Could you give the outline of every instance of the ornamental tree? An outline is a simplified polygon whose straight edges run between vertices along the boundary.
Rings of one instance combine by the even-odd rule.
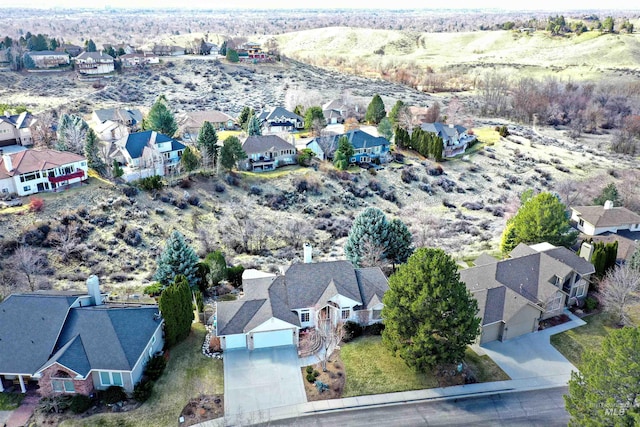
[[[196,152],[190,147],[186,147],[184,150],[182,155],[180,159],[180,164],[185,172],[189,173],[196,169],[200,164],[200,160]]]
[[[144,130],[152,130],[170,137],[174,136],[178,129],[177,123],[173,114],[168,107],[167,101],[164,95],[160,95],[143,121],[143,126]]]
[[[196,289],[198,284],[197,273],[197,265],[199,261],[195,251],[185,242],[184,237],[179,231],[175,230],[166,242],[165,247],[158,260],[156,273],[153,278],[164,286],[169,286],[175,279],[177,275],[183,275],[187,280],[191,289]]]
[[[206,120],[199,132],[197,140],[197,146],[208,164],[215,165],[217,161],[218,147],[217,143],[218,139],[217,133],[213,125]]]
[[[229,136],[224,142],[223,147],[221,148],[219,161],[221,166],[230,171],[235,167],[240,160],[247,158],[246,152],[242,148],[242,146],[238,138],[234,136]]]
[[[509,233],[509,238],[503,238],[501,249],[504,254],[508,253],[520,243],[536,243],[547,242],[554,245],[570,247],[576,242],[577,232],[571,228],[565,206],[556,195],[546,192],[532,197],[525,201],[514,217],[510,219],[504,233]],[[511,224],[512,230],[508,225]]]
[[[346,136],[342,135],[338,140],[338,146],[334,154],[334,166],[338,169],[342,170],[346,170],[350,162],[350,158],[354,155],[355,151],[353,147]]]
[[[255,115],[251,115],[248,120],[247,123],[247,134],[250,136],[260,136],[262,131],[260,123],[260,121]]]
[[[366,121],[372,124],[379,124],[382,119],[386,116],[386,112],[384,104],[381,98],[378,94],[375,94],[366,111],[365,116]]]
[[[183,340],[189,335],[194,317],[192,301],[192,293],[187,278],[182,275],[177,275],[172,283],[162,291],[159,300],[159,308],[164,320],[165,330],[165,340],[167,347],[172,347]]]
[[[304,118],[305,128],[306,130],[321,129],[326,126],[326,120],[323,113],[322,108],[318,106],[312,106],[305,110]]]
[[[100,154],[100,148],[98,144],[98,138],[93,129],[89,129],[86,136],[86,141],[84,147],[84,153],[87,160],[88,167],[93,169],[99,173],[100,175],[104,175],[106,170],[106,166]]]
[[[626,328],[614,329],[605,337],[599,350],[587,348],[583,354],[579,371],[572,371],[569,383],[568,394],[564,396],[565,407],[570,416],[569,426],[582,427],[611,426],[632,426],[640,423],[640,408],[638,401],[640,393],[640,328]]]
[[[425,372],[440,364],[460,362],[464,358],[465,348],[475,340],[479,332],[480,318],[476,317],[478,310],[478,304],[460,279],[456,262],[441,249],[427,248],[420,248],[410,256],[406,264],[400,265],[397,271],[389,278],[389,290],[384,294],[382,316],[386,325],[382,337],[383,342],[394,354],[398,355],[411,367],[421,372]]]

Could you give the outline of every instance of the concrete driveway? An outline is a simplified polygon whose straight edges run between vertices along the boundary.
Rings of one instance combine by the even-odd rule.
[[[297,351],[294,346],[284,346],[250,351],[246,350],[229,350],[224,353],[224,371],[225,415],[235,415],[248,412],[267,411],[272,408],[303,403],[307,401],[303,383]]]
[[[577,371],[576,367],[551,345],[550,336],[580,326],[586,323],[568,311],[564,312],[572,319],[570,322],[540,331],[524,335],[504,342],[496,341],[485,344],[480,347],[480,351],[484,352],[510,376],[512,380],[524,380],[532,386],[562,386],[568,383],[572,371]]]

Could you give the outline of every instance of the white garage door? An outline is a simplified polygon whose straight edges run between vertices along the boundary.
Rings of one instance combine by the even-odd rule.
[[[225,349],[246,348],[246,334],[235,334],[233,335],[226,335],[225,338],[226,343],[225,344]]]
[[[269,347],[289,345],[293,345],[294,330],[290,329],[285,330],[274,331],[264,332],[258,332],[253,334],[254,349]]]

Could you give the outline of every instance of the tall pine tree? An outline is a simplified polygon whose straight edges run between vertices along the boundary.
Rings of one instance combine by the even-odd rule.
[[[386,116],[386,112],[384,104],[381,98],[378,94],[375,94],[372,99],[366,111],[365,116],[365,120],[371,124],[379,124],[382,119]]]
[[[247,154],[242,148],[241,144],[237,137],[233,136],[229,136],[224,142],[223,147],[221,148],[219,161],[221,166],[230,171],[237,166],[238,162],[243,159],[247,158]]]
[[[197,276],[197,265],[199,261],[197,256],[192,248],[186,243],[182,234],[176,230],[171,235],[167,241],[164,249],[158,260],[156,273],[153,278],[164,286],[167,286],[174,281],[177,275],[183,275],[188,280],[189,286],[193,289],[197,288],[198,281]]]
[[[143,121],[143,126],[144,130],[152,130],[170,137],[174,136],[178,129],[177,123],[173,114],[170,110],[166,99],[164,95],[160,95]]]
[[[478,304],[460,279],[456,262],[440,249],[420,248],[389,278],[389,290],[384,294],[382,315],[385,320],[385,328],[383,332],[383,342],[394,354],[398,354],[409,366],[421,372],[425,372],[439,364],[460,362],[464,357],[466,347],[474,341],[479,332]]]
[[[204,158],[207,165],[215,166],[217,162],[218,148],[217,141],[218,143],[218,137],[214,127],[209,121],[205,121],[199,133],[197,141],[197,145]]]
[[[256,116],[255,115],[251,115],[248,120],[247,125],[247,134],[250,136],[260,136],[262,131],[261,129],[260,122]]]
[[[194,318],[192,302],[192,293],[187,278],[182,275],[177,275],[174,280],[173,283],[163,290],[159,300],[159,308],[164,320],[165,326],[165,340],[167,347],[172,347],[183,340],[189,335],[192,323]]]
[[[106,166],[100,155],[100,149],[97,136],[91,128],[87,133],[84,149],[85,156],[87,160],[88,167],[92,168],[101,175],[104,175],[106,171]]]
[[[412,240],[412,235],[403,221],[397,218],[395,218],[388,222],[389,236],[390,240],[386,252],[386,257],[392,264],[395,271],[396,265],[405,263],[414,251]]]

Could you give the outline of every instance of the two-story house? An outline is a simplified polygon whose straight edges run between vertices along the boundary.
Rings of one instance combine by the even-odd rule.
[[[355,268],[348,261],[312,262],[311,247],[305,244],[304,263],[294,263],[279,275],[269,274],[256,275],[252,278],[243,278],[244,297],[236,301],[218,302],[216,332],[224,349],[240,348],[253,349],[290,345],[298,346],[300,328],[315,328],[319,319],[327,319],[335,323],[351,321],[366,325],[381,321],[382,299],[388,288],[388,280],[379,267]]]
[[[79,74],[90,75],[98,75],[111,73],[115,71],[114,58],[107,54],[101,51],[99,52],[86,52],[86,51],[78,55],[74,60],[76,69]]]
[[[55,51],[32,51],[25,53],[25,57],[28,55],[33,61],[35,68],[40,69],[49,69],[66,66],[70,64],[70,59],[69,54],[65,52]]]
[[[475,136],[470,134],[466,128],[460,125],[456,125],[450,124],[448,125],[436,122],[437,123],[423,123],[420,128],[426,132],[434,133],[443,140],[443,157],[448,158],[464,153],[469,146],[471,144],[476,140]]]
[[[23,112],[17,115],[12,115],[6,111],[4,115],[0,116],[0,146],[18,145],[27,146],[33,144],[31,129],[37,121],[31,113],[27,112]]]
[[[475,262],[476,266],[460,271],[460,278],[478,302],[481,325],[480,344],[496,340],[504,341],[537,330],[540,321],[561,314],[566,307],[575,304],[587,295],[590,275],[596,271],[593,265],[566,248],[554,246],[546,243],[529,246],[521,243],[512,251],[508,259],[498,260],[485,254],[480,256]]]
[[[183,140],[187,141],[196,142],[200,131],[205,122],[211,123],[216,130],[219,131],[235,129],[236,125],[236,120],[229,115],[223,112],[215,110],[207,110],[205,111],[196,111],[184,113],[178,116],[178,123]]]
[[[269,133],[292,132],[300,130],[304,128],[304,119],[300,116],[281,107],[275,107],[275,108],[261,112],[257,117],[261,124],[264,134]]]
[[[94,110],[92,114],[92,127],[101,140],[106,141],[115,141],[120,139],[132,132],[138,131],[142,123],[143,117],[142,113],[136,109],[114,108]]]
[[[84,181],[88,178],[87,158],[73,153],[54,150],[45,149],[43,150],[25,150],[10,154],[4,154],[0,156],[0,193],[12,193],[24,196],[46,191],[53,191]]]
[[[348,161],[356,164],[377,162],[386,163],[392,160],[390,152],[390,142],[384,137],[377,137],[358,129],[340,135],[322,136],[315,138],[307,143],[306,147],[312,150],[320,160],[331,159],[338,145],[338,140],[343,136],[347,138],[354,150],[354,154]]]
[[[160,134],[154,131],[144,131],[130,134],[115,142],[116,153],[113,157],[120,162],[125,165],[125,174],[123,178],[128,181],[155,175],[164,176],[172,173],[178,166],[183,152],[186,146],[180,142],[163,134]]]
[[[118,57],[122,64],[123,68],[141,67],[154,64],[159,64],[159,58],[157,55],[150,53],[127,53],[129,54],[122,55]]]
[[[263,135],[259,136],[251,136],[246,138],[242,143],[242,147],[248,157],[241,161],[239,167],[240,169],[252,171],[264,171],[273,170],[279,167],[289,165],[296,164],[297,158],[297,152],[295,146],[276,135]]]

